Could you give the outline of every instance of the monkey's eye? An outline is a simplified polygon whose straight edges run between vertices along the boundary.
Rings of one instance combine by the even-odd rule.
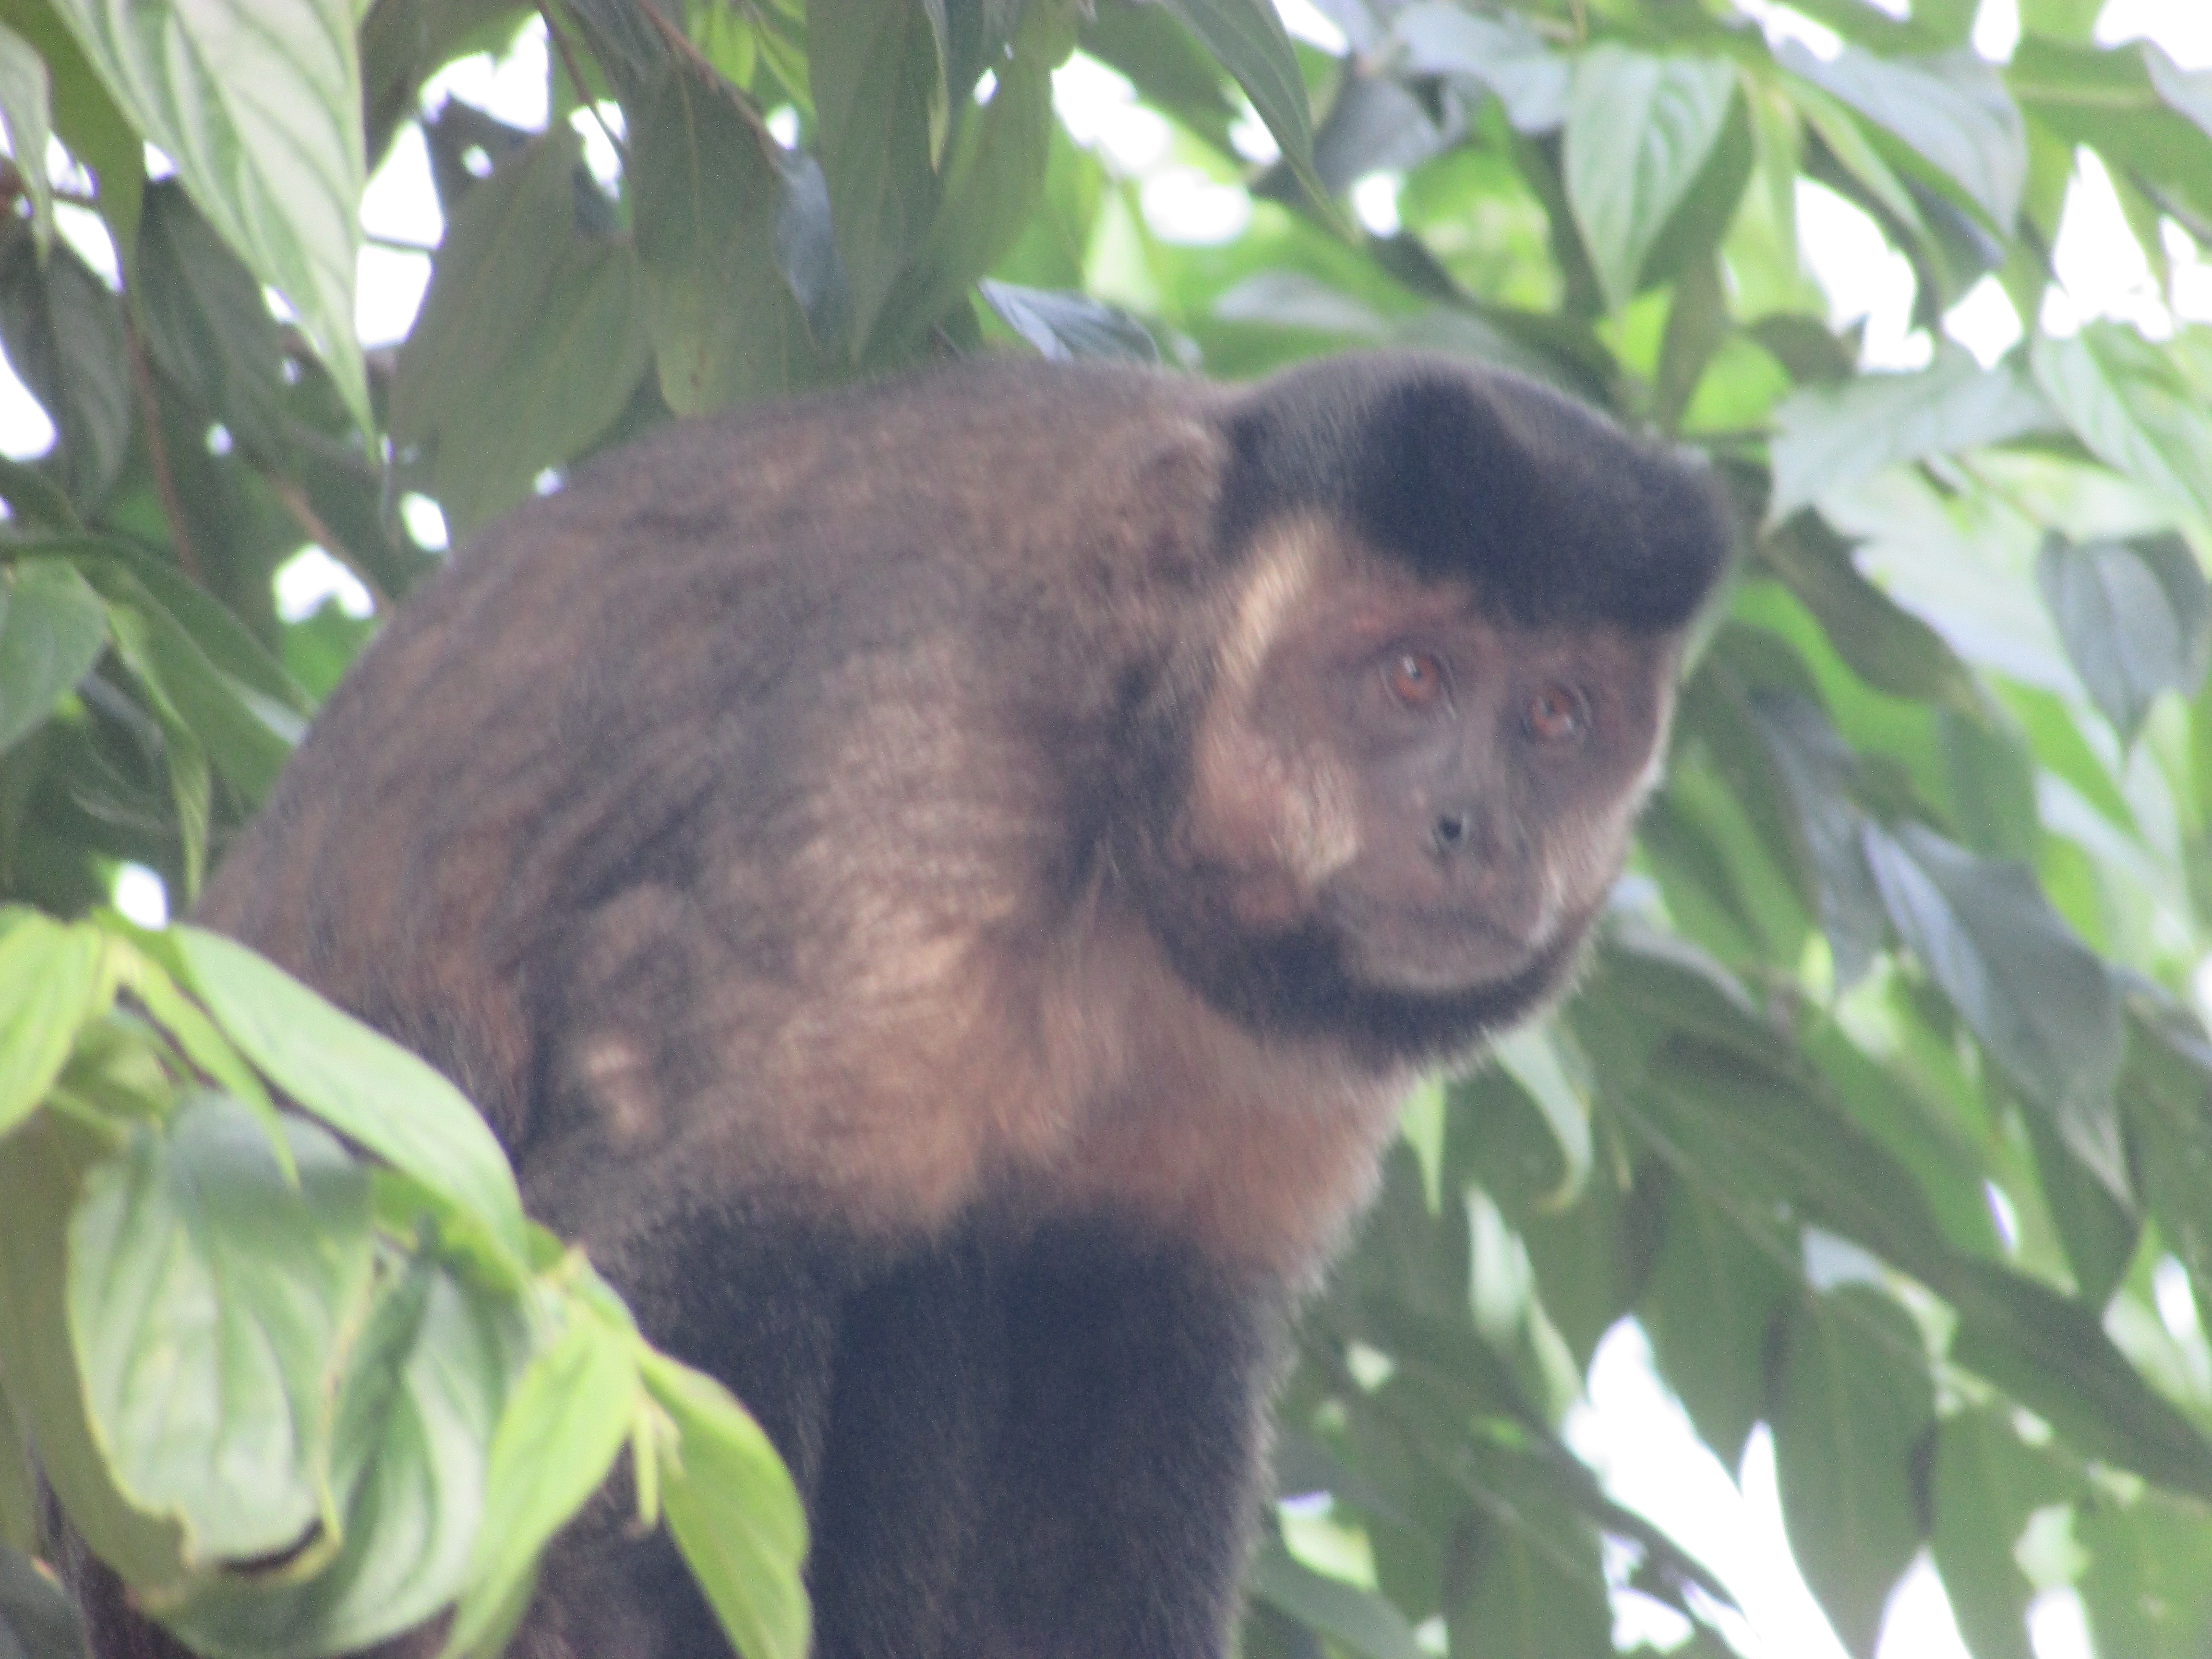
[[[1587,704],[1581,694],[1572,687],[1555,683],[1539,690],[1527,704],[1524,718],[1528,733],[1539,741],[1547,744],[1565,743],[1583,736],[1589,723]]]
[[[1442,696],[1445,689],[1445,677],[1442,663],[1431,653],[1413,650],[1394,652],[1384,667],[1385,682],[1391,694],[1405,707],[1418,708],[1433,706]]]

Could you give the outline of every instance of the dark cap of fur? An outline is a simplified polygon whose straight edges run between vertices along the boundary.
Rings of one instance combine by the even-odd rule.
[[[1306,510],[1337,516],[1376,550],[1402,559],[1425,578],[1468,580],[1486,608],[1529,627],[1607,623],[1643,634],[1680,628],[1700,605],[1726,562],[1732,537],[1722,495],[1710,471],[1689,456],[1634,437],[1595,411],[1533,380],[1442,357],[1393,354],[1328,360],[1275,378],[1245,400],[1229,422],[1233,455],[1223,498],[1224,545],[1242,546],[1265,521]]]

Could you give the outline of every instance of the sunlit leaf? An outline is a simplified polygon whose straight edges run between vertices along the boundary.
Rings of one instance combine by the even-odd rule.
[[[250,950],[217,934],[183,927],[171,935],[190,985],[252,1061],[297,1103],[419,1182],[451,1206],[440,1221],[481,1246],[480,1265],[489,1273],[519,1275],[525,1255],[520,1203],[511,1170],[483,1121],[453,1086],[422,1060],[338,1011]]]
[[[667,1524],[733,1645],[744,1659],[805,1659],[811,1638],[811,1610],[800,1573],[807,1547],[807,1528],[799,1498],[780,1458],[755,1419],[714,1380],[657,1354],[647,1354],[640,1362],[646,1387],[675,1425],[678,1437],[663,1461],[659,1486]]]
[[[1573,69],[1569,59],[1553,52],[1535,28],[1519,15],[1486,15],[1434,0],[1424,0],[1395,13],[1390,19],[1391,35],[1401,52],[1404,70],[1416,75],[1455,74],[1476,77],[1498,98],[1515,129],[1531,133],[1554,130],[1567,119]]]
[[[2199,510],[2212,514],[2212,415],[2157,346],[2117,324],[2092,322],[2070,338],[2041,337],[2034,343],[2033,359],[2036,375],[2046,394],[2084,443],[2106,463],[2152,488],[2195,503]]]
[[[2027,147],[2025,124],[1996,70],[1973,52],[1962,50],[1914,59],[1884,58],[1848,46],[1833,58],[1820,58],[1796,40],[1784,41],[1776,57],[1790,72],[1828,91],[1890,133],[1961,189],[2001,233],[2010,234],[2027,176]]]
[[[10,910],[5,932],[0,932],[0,1135],[3,1135],[35,1110],[66,1062],[79,1028],[106,1011],[115,989],[114,970],[106,942],[95,930],[85,926],[69,927],[33,911]]]
[[[489,1452],[507,1387],[527,1352],[521,1310],[513,1299],[485,1294],[433,1262],[417,1260],[389,1275],[353,1352],[341,1388],[334,1431],[334,1486],[352,1496],[345,1511],[343,1547],[311,1578],[271,1583],[230,1579],[201,1583],[184,1604],[164,1609],[164,1622],[197,1651],[217,1659],[257,1659],[276,1639],[298,1659],[358,1650],[417,1626],[454,1597],[464,1583],[484,1502]]]
[[[288,1181],[258,1121],[228,1098],[206,1092],[186,1100],[167,1126],[137,1129],[123,1156],[93,1169],[70,1227],[69,1317],[93,1423],[120,1486],[146,1512],[173,1516],[183,1528],[187,1559],[200,1565],[280,1554],[337,1520],[330,1480],[331,1406],[349,1326],[368,1291],[370,1261],[367,1175],[325,1132],[295,1118],[285,1125],[298,1182]]]
[[[361,235],[356,212],[364,178],[361,94],[353,9],[348,0],[55,0],[58,9],[112,94],[146,138],[174,161],[179,179],[211,223],[260,278],[285,295],[364,430],[372,426],[363,365],[354,327],[354,287]]]
[[[1564,167],[1568,195],[1593,265],[1609,301],[1617,307],[1633,295],[1645,258],[1696,180],[1723,132],[1735,92],[1735,70],[1723,59],[1653,57],[1602,43],[1585,52],[1577,62],[1566,125]]]
[[[503,1644],[534,1577],[536,1554],[603,1481],[630,1431],[640,1389],[634,1334],[614,1328],[571,1298],[559,1334],[530,1362],[509,1395],[492,1442],[483,1512],[468,1575],[471,1587],[458,1607],[442,1651],[447,1659],[495,1655]]]
[[[1905,374],[1867,374],[1834,385],[1801,389],[1776,407],[1771,450],[1774,486],[1769,516],[1777,521],[1823,492],[1850,485],[1889,465],[1972,449],[2057,425],[2057,417],[2024,374],[2005,363],[1985,372],[1960,348],[1947,347],[1931,368]]]

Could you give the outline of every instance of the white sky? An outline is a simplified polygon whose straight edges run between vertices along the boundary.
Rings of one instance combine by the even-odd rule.
[[[1771,1439],[1761,1427],[1733,1478],[1705,1449],[1652,1371],[1643,1332],[1626,1321],[1602,1342],[1588,1380],[1589,1402],[1571,1413],[1566,1434],[1615,1495],[1696,1552],[1736,1594],[1744,1615],[1728,1623],[1729,1639],[1747,1659],[1844,1659],[1844,1652],[1794,1568],[1781,1528]],[[1246,191],[1173,158],[1171,130],[1115,72],[1079,57],[1055,76],[1056,103],[1072,133],[1140,185],[1145,216],[1163,239],[1197,243],[1226,240],[1241,232],[1252,210]],[[2071,185],[2054,258],[2062,285],[2044,308],[2044,327],[2063,333],[2096,316],[2122,317],[2162,334],[2179,318],[2212,321],[2212,269],[2177,231],[2168,246],[2179,270],[2172,294],[2162,295],[2126,227],[2102,168],[2086,159]],[[1911,272],[1864,214],[1820,185],[1801,184],[1798,204],[1803,250],[1839,324],[1865,316],[1865,366],[1911,368],[1928,361],[1933,343],[1908,327]],[[404,337],[428,275],[428,250],[443,230],[418,130],[408,128],[370,185],[362,205],[363,228],[383,241],[362,255],[357,321],[367,344]],[[519,126],[542,126],[547,116],[544,40],[535,27],[504,62],[471,58],[441,73],[425,96],[459,95]],[[2153,37],[2185,68],[2212,68],[2212,0],[2108,0],[2096,33],[2102,42]],[[1893,1596],[1877,1659],[1970,1659],[1924,1555]],[[1944,330],[1988,362],[2018,339],[2021,325],[1994,282],[1985,281],[1947,315]],[[287,616],[305,616],[331,593],[362,611],[368,601],[336,562],[309,548],[278,573],[279,604]],[[2093,1659],[2077,1601],[2063,1589],[2045,1592],[2030,1622],[2036,1659]],[[46,416],[0,363],[0,452],[20,458],[44,453],[53,437]],[[1837,47],[1830,31],[1771,0],[1735,0],[1774,39],[1794,37],[1825,55]],[[1686,1633],[1676,1615],[1639,1597],[1622,1597],[1618,1633],[1671,1645]],[[2019,33],[2014,0],[1983,0],[1973,42],[1985,58],[2006,59]],[[1354,188],[1354,210],[1376,230],[1395,228],[1398,179],[1382,173]],[[1344,38],[1307,0],[1277,0],[1291,33],[1338,52]],[[112,271],[112,255],[91,214],[64,209],[64,233],[100,266]],[[134,914],[159,920],[159,878],[127,872],[116,896]],[[1273,154],[1265,131],[1248,119],[1236,133],[1239,147],[1256,161]],[[595,168],[608,173],[612,161],[595,123],[578,117]],[[432,503],[410,501],[410,520],[428,541],[443,539]],[[1905,0],[1875,0],[1901,15]]]

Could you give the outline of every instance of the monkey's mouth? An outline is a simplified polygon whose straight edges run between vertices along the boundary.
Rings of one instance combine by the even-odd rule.
[[[1528,971],[1553,944],[1557,929],[1540,922],[1534,928],[1512,926],[1473,907],[1426,905],[1417,907],[1362,907],[1362,915],[1339,918],[1346,964],[1356,976],[1377,988],[1425,994],[1448,994],[1510,981]]]

